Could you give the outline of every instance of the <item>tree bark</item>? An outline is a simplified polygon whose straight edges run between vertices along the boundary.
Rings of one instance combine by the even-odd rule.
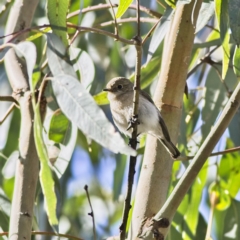
[[[35,195],[39,171],[39,161],[36,150],[33,132],[33,125],[34,115],[29,84],[26,73],[26,65],[16,57],[15,53],[12,49],[6,54],[5,61],[5,66],[11,86],[12,86],[14,98],[19,102],[21,114],[21,125],[19,143],[19,156],[16,168],[16,172],[14,190],[11,212],[10,221],[9,239],[13,240],[16,239],[31,239],[32,221]],[[16,0],[10,11],[6,29],[6,34],[23,30],[30,27],[34,13],[38,3],[38,0]],[[18,36],[13,42],[17,43],[25,39],[27,34],[25,33]],[[4,40],[8,41],[13,37],[11,36]]]
[[[192,49],[194,37],[196,20],[201,6],[202,0],[198,0],[185,5],[178,5],[171,23],[171,26],[165,40],[161,71],[160,76],[154,98],[155,103],[159,108],[169,130],[172,141],[176,143],[178,135],[182,109],[182,101],[186,80]],[[173,161],[160,142],[153,137],[148,135],[142,167],[136,195],[129,239],[135,239],[141,227],[141,222],[145,217],[150,218],[154,216],[163,205],[166,200],[170,181]]]

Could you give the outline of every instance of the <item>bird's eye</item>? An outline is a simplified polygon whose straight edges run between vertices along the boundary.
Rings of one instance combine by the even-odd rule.
[[[119,90],[123,88],[123,85],[118,85],[117,87]]]

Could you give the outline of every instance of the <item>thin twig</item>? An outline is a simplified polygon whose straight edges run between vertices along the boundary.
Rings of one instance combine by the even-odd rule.
[[[230,95],[230,92],[228,87],[226,83],[222,78],[222,76],[218,68],[216,68],[218,67],[214,65],[215,63],[213,60],[210,64],[215,70],[221,82],[225,88],[229,95]]]
[[[93,32],[108,36],[113,38],[117,40],[130,45],[134,45],[135,43],[136,42],[132,40],[128,40],[121,37],[117,35],[110,32],[95,28],[88,27],[84,27],[76,25],[69,23],[66,25],[71,28],[73,28],[79,30],[79,33],[86,32]]]
[[[134,87],[133,106],[133,116],[132,116],[135,120],[135,124],[132,126],[133,130],[130,143],[132,148],[136,150],[137,144],[137,125],[138,121],[137,118],[138,114],[139,98],[139,93],[141,88],[140,85],[141,68],[142,48],[142,42],[140,28],[140,11],[139,7],[140,5],[139,0],[137,0],[137,36],[134,38],[135,42],[136,52],[137,52],[136,56],[135,77]],[[135,170],[136,162],[136,157],[131,156],[130,159],[129,165],[128,182],[126,198],[125,199],[123,215],[122,219],[122,223],[120,227],[120,238],[121,240],[125,240],[126,236],[126,227],[128,219],[129,212],[131,208],[131,200],[132,190],[134,179]]]
[[[88,186],[86,185],[85,184],[84,189],[86,192],[86,193],[90,207],[91,211],[91,212],[87,214],[92,217],[93,226],[93,230],[94,240],[97,240],[96,231],[95,225],[95,221],[94,214],[92,206],[90,199],[89,193],[88,190]]]
[[[117,24],[127,23],[132,22],[137,22],[137,18],[133,17],[129,17],[131,18],[117,19],[116,22],[117,20]],[[153,23],[155,24],[159,22],[159,20],[151,18],[141,17],[140,19],[141,23]],[[94,25],[94,27],[107,27],[107,26],[115,24],[115,21],[113,20],[105,22],[104,22],[97,25]]]
[[[112,10],[114,20],[115,28],[115,35],[117,35],[118,37],[119,34],[117,22],[116,16],[114,11],[113,6],[111,2],[111,0],[109,0],[110,5]]]
[[[82,9],[81,12],[83,14],[92,11],[102,10],[104,9],[108,9],[112,6],[109,4],[100,4],[98,5],[92,6]],[[147,8],[143,6],[140,6],[140,11],[144,12],[153,17],[159,19],[162,15],[159,13],[153,10]],[[68,13],[67,19],[69,19],[79,14],[80,10],[78,10],[73,12],[69,14]],[[132,4],[129,7],[129,9],[137,9],[137,6]],[[113,4],[113,7],[118,7],[118,4]]]
[[[18,103],[14,97],[10,95],[8,96],[0,96],[0,101],[4,101],[13,102],[16,104],[18,104]]]
[[[219,47],[220,46],[217,46],[214,48],[209,52],[202,58],[200,59],[199,63],[196,64],[190,71],[187,76],[187,80],[193,73],[195,73],[197,68],[202,64],[206,62],[207,62],[207,61],[212,53],[216,51]]]
[[[117,40],[130,45],[134,45],[135,43],[136,42],[132,40],[128,40],[114,34],[110,32],[95,28],[85,27],[83,27],[69,23],[67,23],[67,27],[69,28],[73,28],[74,29],[79,30],[79,32],[92,32],[97,33],[111,37]],[[13,33],[1,36],[0,35],[0,39],[5,38],[10,36],[14,36],[8,41],[8,43],[13,41],[14,40],[20,35],[24,33],[36,30],[40,31],[39,29],[50,27],[53,28],[57,28],[57,27],[49,24],[43,24],[45,25],[30,27],[32,28],[27,28],[23,30],[14,32]],[[66,28],[62,27],[64,28],[61,28],[64,31],[66,31]],[[60,27],[58,27],[58,29],[59,30]]]
[[[240,146],[239,146],[237,147],[236,147],[224,150],[224,151],[215,152],[210,154],[209,157],[222,155],[238,151],[240,151]],[[176,159],[176,161],[184,161],[193,159],[195,156],[187,156],[186,158],[182,159]]]
[[[55,236],[62,237],[70,239],[79,240],[84,240],[84,239],[77,237],[67,234],[63,234],[52,232],[36,231],[32,231],[32,235],[36,235],[51,236]],[[2,232],[1,234],[0,232],[0,236],[6,236],[10,233],[8,232]]]
[[[3,117],[0,121],[0,125],[3,123],[13,110],[16,105],[16,103],[12,103],[10,107],[9,107],[7,111]]]
[[[152,32],[153,32],[160,21],[160,18],[154,25],[153,27],[152,25],[152,27],[142,41],[142,45],[144,45],[147,39],[151,36]]]

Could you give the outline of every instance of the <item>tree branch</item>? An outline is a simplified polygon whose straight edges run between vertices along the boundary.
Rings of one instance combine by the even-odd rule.
[[[161,70],[159,79],[154,96],[154,100],[156,105],[161,111],[164,120],[169,130],[172,141],[176,142],[178,135],[182,109],[182,99],[185,86],[188,68],[194,40],[195,26],[192,20],[192,14],[194,11],[194,17],[197,17],[202,1],[191,1],[191,3],[177,6],[174,16],[171,21],[170,27],[165,38]],[[142,224],[142,219],[151,218],[161,207],[165,203],[171,179],[172,167],[173,162],[168,153],[157,139],[151,136],[147,136],[146,144],[143,162],[137,190],[131,225],[131,233],[128,239],[136,239]]]
[[[29,90],[29,85],[27,75],[27,71],[25,63],[16,57],[14,50],[10,49],[5,57],[5,65],[9,80],[14,92],[13,97],[20,103],[21,119],[21,126],[19,140],[19,157],[17,162],[13,197],[10,220],[9,240],[22,239],[31,240],[31,235],[34,203],[39,171],[39,162],[35,146],[33,131],[33,124],[34,114],[31,101],[31,94]],[[16,0],[11,8],[6,27],[6,35],[15,32],[24,32],[25,29],[30,27],[33,16],[39,0]],[[27,32],[19,35],[14,39],[16,43],[26,38]],[[4,40],[6,41],[10,40],[10,35]]]
[[[137,118],[138,114],[139,98],[139,93],[141,88],[140,84],[141,70],[142,48],[142,42],[140,28],[140,0],[137,0],[137,26],[138,24],[137,31],[137,36],[133,39],[135,40],[136,54],[135,78],[134,86],[133,107],[133,116],[132,116],[135,120],[135,124],[132,126],[133,130],[131,138],[131,147],[136,150],[137,144]],[[136,161],[137,157],[130,156],[130,160],[129,167],[128,179],[127,194],[125,200],[122,222],[122,223],[120,227],[120,238],[121,240],[125,240],[126,236],[126,228],[129,212],[131,208],[131,202],[132,188],[134,180]]]

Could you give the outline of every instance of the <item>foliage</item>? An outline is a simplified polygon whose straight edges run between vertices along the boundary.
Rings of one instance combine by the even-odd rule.
[[[112,77],[125,76],[134,80],[135,48],[130,43],[136,32],[136,21],[131,21],[135,14],[130,1],[120,1],[117,16],[123,18],[118,20],[118,35],[114,35],[114,24],[111,6],[102,7],[97,0],[80,1],[72,0],[70,4],[66,1],[49,1],[45,10],[45,1],[41,0],[35,15],[32,31],[24,48],[19,44],[14,46],[16,53],[27,62],[29,83],[33,92],[45,85],[43,93],[47,100],[47,111],[43,123],[39,114],[38,98],[34,99],[36,117],[35,122],[35,137],[42,168],[36,202],[34,230],[50,231],[49,223],[56,226],[55,213],[59,221],[58,232],[89,239],[92,234],[92,221],[88,215],[90,211],[86,195],[83,189],[84,185],[88,185],[94,212],[98,238],[117,234],[121,219],[126,185],[127,156],[116,153],[135,154],[123,141],[106,117],[112,122],[108,106],[101,106],[108,104],[103,88]],[[210,0],[203,2],[197,24],[195,41],[187,80],[188,96],[183,97],[182,120],[178,145],[182,152],[188,155],[195,155],[201,144],[208,134],[238,82],[240,56],[238,47],[240,39],[238,21],[238,1]],[[167,239],[199,240],[205,238],[208,223],[212,221],[211,239],[240,239],[240,191],[240,157],[236,151],[208,159],[192,187],[181,203],[175,216]],[[162,56],[163,43],[177,4],[187,4],[191,1],[161,1],[141,1],[142,5],[153,12],[141,11],[141,31],[144,38],[154,24],[157,24],[151,38],[146,39],[143,48],[141,87],[152,94],[159,74]],[[3,231],[8,231],[9,225],[10,207],[13,194],[14,178],[14,169],[16,165],[20,124],[20,111],[16,107],[0,127],[0,226]],[[240,145],[240,113],[238,112],[214,151],[220,151]],[[0,64],[0,96],[11,95],[11,87],[7,79],[4,65]],[[6,1],[0,4],[0,36],[4,36],[4,28],[12,3]],[[170,190],[172,190],[188,163],[174,162]],[[0,119],[10,106],[8,102],[0,101]],[[0,57],[3,58],[8,49],[1,38]],[[46,197],[47,220],[43,205],[43,196]],[[144,152],[145,137],[141,142],[140,153]],[[49,33],[48,19],[52,27],[53,33]],[[140,172],[141,158],[140,154],[137,172]],[[70,41],[71,48],[65,48]],[[163,15],[159,22],[159,14]],[[7,9],[1,10],[1,5]],[[81,29],[76,26],[86,27]]]

